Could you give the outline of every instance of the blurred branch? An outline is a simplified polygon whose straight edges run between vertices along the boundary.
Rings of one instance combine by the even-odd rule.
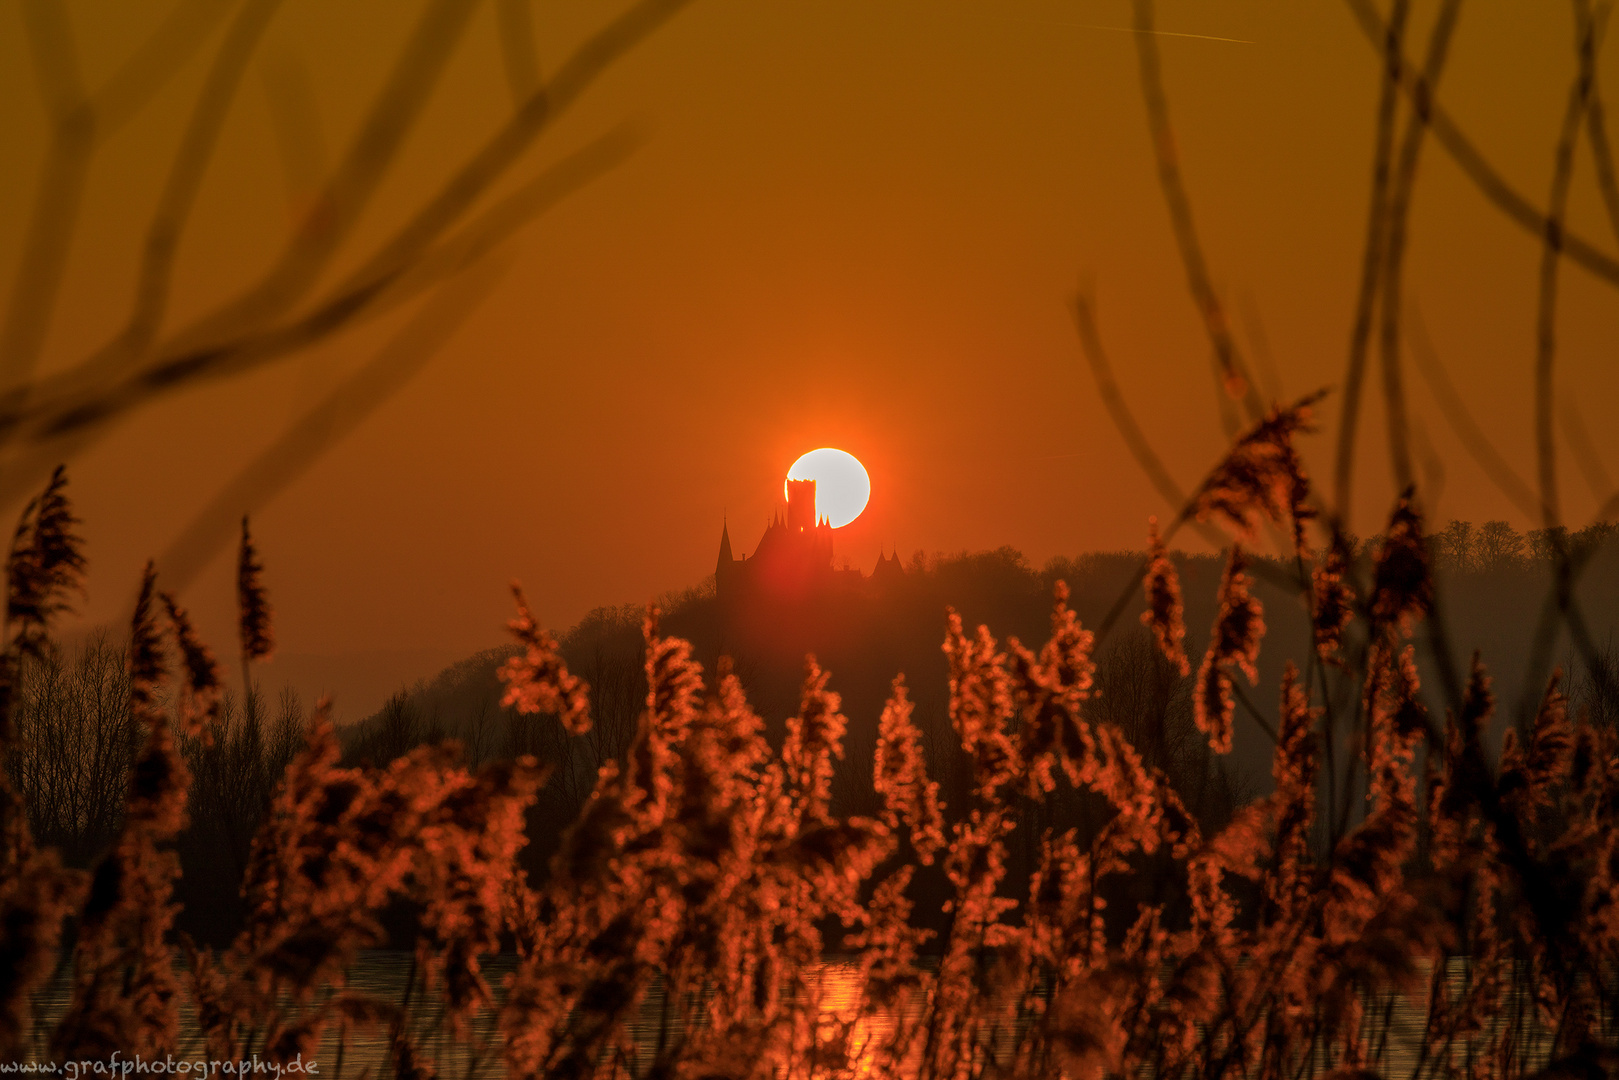
[[[1170,475],[1137,423],[1119,388],[1100,338],[1094,315],[1094,301],[1087,290],[1083,289],[1075,295],[1073,309],[1082,346],[1104,405],[1131,453],[1165,501],[1178,511],[1161,537],[1166,545],[1179,527],[1188,521],[1215,550],[1220,550],[1227,541],[1213,525],[1186,517],[1187,496]],[[1144,561],[1096,629],[1096,643],[1103,642],[1139,587],[1147,569]]]
[[[419,372],[497,284],[510,261],[494,249],[521,226],[617,165],[639,144],[620,129],[553,166],[469,226],[432,264],[439,282],[448,279],[366,364],[293,424],[221,490],[169,546],[157,562],[172,590],[182,590],[220,549],[234,539],[238,519],[280,493],[336,443],[343,439]]]
[[[510,259],[484,259],[435,292],[365,365],[294,423],[218,492],[157,560],[170,590],[183,591],[216,553],[234,539],[240,518],[284,490],[330,448],[345,437],[412,378],[465,322],[502,276]]]
[[[633,125],[621,125],[545,170],[427,252],[408,272],[366,297],[370,305],[356,315],[356,320],[380,317],[463,270],[556,202],[624,161],[645,139]],[[232,371],[209,373],[216,378],[282,357],[321,339],[322,320],[336,317],[330,313],[316,311],[311,324],[275,338],[265,337],[258,342],[263,352],[239,356],[240,366]],[[26,448],[14,471],[29,476],[63,456],[61,444],[47,441]],[[95,435],[95,429],[88,427],[69,440],[74,449],[87,444]]]
[[[1360,280],[1343,391],[1334,474],[1333,516],[1346,528],[1352,512],[1352,477],[1366,357],[1369,347],[1378,280],[1382,268],[1388,193],[1396,128],[1397,92],[1397,69],[1409,8],[1409,0],[1395,0],[1389,23],[1377,40],[1385,55],[1384,74],[1379,102],[1371,194]]]
[[[503,64],[515,107],[519,108],[542,86],[531,7],[532,0],[498,0],[497,7]]]
[[[1511,186],[1489,163],[1435,98],[1417,73],[1401,57],[1395,61],[1402,90],[1412,99],[1414,107],[1424,109],[1435,137],[1484,196],[1511,219],[1539,238],[1546,237],[1549,226],[1549,217]],[[1575,233],[1561,230],[1558,235],[1561,253],[1600,279],[1619,286],[1619,261]],[[1368,39],[1377,47],[1382,48],[1387,28],[1369,0],[1345,0]]]
[[[1405,332],[1417,369],[1433,394],[1446,421],[1465,449],[1495,485],[1523,513],[1532,519],[1539,517],[1540,507],[1530,487],[1495,449],[1489,438],[1473,418],[1449,378],[1427,334],[1424,323],[1416,311],[1405,322]]]
[[[124,334],[127,348],[134,353],[144,349],[159,330],[167,308],[178,243],[246,67],[281,0],[246,0],[227,32],[195,102],[194,109],[148,229],[133,307]]]
[[[1607,132],[1605,110],[1601,96],[1597,72],[1593,67],[1586,112],[1586,131],[1592,150],[1597,182],[1615,239],[1619,242],[1619,182],[1616,178],[1614,160]],[[1603,3],[1593,12],[1594,36],[1599,49],[1612,8],[1612,3]]]
[[[1427,131],[1426,115],[1421,108],[1413,108],[1407,121],[1404,136],[1390,181],[1383,250],[1380,351],[1386,410],[1386,422],[1395,490],[1404,490],[1413,483],[1405,396],[1402,380],[1400,349],[1401,293],[1408,221],[1422,145]],[[1430,32],[1423,72],[1424,84],[1437,87],[1460,10],[1460,0],[1445,0]],[[1385,77],[1385,92],[1392,93],[1395,87],[1392,78]],[[1398,42],[1391,42],[1394,56],[1398,56]]]
[[[186,62],[230,8],[230,0],[182,0],[98,92],[89,95],[82,84],[73,32],[61,0],[25,0],[21,7],[32,59],[51,124],[51,135],[0,335],[0,390],[20,388],[32,375],[48,333],[77,224],[81,198],[94,149],[139,111]]]
[[[569,59],[386,241],[352,273],[303,314],[278,324],[264,325],[297,302],[337,250],[423,106],[467,17],[467,0],[436,0],[429,4],[345,158],[275,266],[259,283],[150,350],[134,350],[124,335],[71,370],[10,394],[0,410],[0,439],[27,444],[16,452],[3,491],[26,490],[43,466],[86,446],[110,421],[153,399],[208,379],[234,375],[306,347],[401,299],[399,282],[430,283],[436,275],[417,271],[436,243],[517,160],[539,134],[570,106],[608,67],[687,5],[691,0],[639,0],[581,44]],[[486,227],[498,232],[523,219],[521,192]],[[456,242],[481,244],[474,231]],[[153,358],[136,366],[145,352]]]
[[[51,135],[3,327],[0,327],[0,388],[15,386],[28,378],[42,348],[65,270],[94,142],[94,113],[80,80],[77,51],[61,0],[26,0],[21,6],[32,59],[51,123]]]
[[[1104,405],[1130,452],[1164,500],[1178,511],[1187,501],[1185,493],[1172,478],[1137,423],[1119,388],[1100,338],[1094,315],[1094,302],[1087,291],[1080,291],[1074,298],[1074,312],[1082,346]]]
[[[180,0],[142,45],[124,62],[93,96],[92,105],[96,118],[96,136],[99,142],[109,138],[146,106],[156,94],[190,59],[235,5],[236,0]]]
[[[181,331],[163,352],[194,352],[216,347],[255,329],[294,306],[312,286],[353,229],[428,102],[476,6],[473,0],[429,0],[381,89],[336,170],[274,266],[258,284]]]
[[[1250,422],[1256,422],[1264,416],[1264,409],[1230,331],[1230,324],[1212,285],[1181,173],[1164,88],[1154,26],[1153,0],[1134,0],[1134,28],[1142,91],[1148,117],[1160,180],[1187,276],[1188,286],[1212,346],[1217,374],[1227,396],[1243,401]],[[1227,438],[1235,438],[1241,424],[1222,397],[1221,416]]]
[[[633,123],[622,124],[556,163],[484,211],[465,226],[422,253],[413,266],[393,282],[392,290],[379,300],[380,306],[390,306],[394,292],[408,298],[442,277],[459,270],[528,223],[564,197],[621,164],[647,141],[645,130]]]
[[[321,121],[306,66],[298,55],[288,54],[265,63],[262,71],[264,91],[277,148],[282,163],[290,213],[295,220],[302,220],[330,167]]]
[[[1538,289],[1534,408],[1539,489],[1543,528],[1552,529],[1561,521],[1555,454],[1554,401],[1555,320],[1560,252],[1568,195],[1572,181],[1575,150],[1593,83],[1596,47],[1594,21],[1589,0],[1574,0],[1578,68],[1568,101],[1554,157],[1553,177],[1548,202],[1548,219],[1544,237]]]
[[[1601,503],[1614,493],[1615,488],[1611,477],[1603,464],[1577,405],[1572,396],[1565,392],[1561,396],[1562,430],[1584,479],[1597,502]]]

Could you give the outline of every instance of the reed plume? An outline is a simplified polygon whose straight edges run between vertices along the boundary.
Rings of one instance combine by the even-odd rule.
[[[890,830],[898,830],[902,819],[909,832],[912,847],[922,865],[931,865],[935,853],[944,845],[942,805],[938,797],[938,783],[928,779],[918,731],[912,720],[912,708],[903,677],[899,676],[893,681],[891,694],[880,719],[873,767],[874,789],[884,802],[885,823]]]
[[[1184,609],[1178,575],[1159,534],[1156,516],[1149,519],[1148,565],[1144,581],[1148,610],[1142,614],[1141,621],[1151,629],[1160,649],[1182,677],[1190,674],[1190,665],[1185,650]]]
[[[171,630],[182,661],[184,698],[178,710],[182,733],[189,737],[202,739],[205,745],[211,744],[213,728],[219,723],[222,694],[221,676],[211,651],[200,637],[185,610],[179,606],[172,593],[162,592],[161,598],[169,618]]]
[[[12,783],[11,759],[19,747],[12,717],[23,663],[48,649],[51,619],[66,609],[66,594],[80,590],[85,562],[81,539],[72,531],[77,522],[65,493],[66,471],[58,466],[44,492],[27,506],[19,522],[7,563],[7,610],[8,637],[0,654],[0,1060],[23,1061],[34,1030],[30,996],[45,982],[54,966],[64,920],[77,909],[84,889],[83,875],[63,868],[58,852],[37,847],[29,825],[27,809]]]
[[[273,654],[274,644],[271,622],[271,609],[261,577],[264,570],[251,537],[248,518],[244,514],[238,556],[237,585],[239,640],[246,679],[249,662],[268,659]],[[244,692],[250,687],[250,683],[244,683]]]
[[[570,674],[560,656],[555,638],[538,628],[520,587],[514,582],[512,588],[519,614],[508,623],[508,628],[524,647],[525,653],[505,661],[497,675],[507,686],[501,705],[514,706],[521,714],[555,713],[570,734],[579,735],[589,730],[588,684]]]
[[[1335,531],[1329,548],[1312,573],[1311,620],[1315,649],[1323,663],[1342,668],[1347,665],[1341,654],[1344,633],[1354,616],[1355,593],[1349,579],[1354,556],[1344,535]]]
[[[69,595],[82,592],[86,561],[82,551],[83,540],[73,531],[80,524],[65,493],[67,484],[65,467],[58,465],[43,492],[32,500],[21,515],[7,560],[7,593],[6,616],[11,637],[10,644],[21,655],[37,655],[46,643],[49,623],[55,616],[69,610]]]
[[[1189,501],[1186,515],[1201,520],[1220,519],[1239,540],[1253,541],[1261,518],[1290,526],[1296,554],[1306,554],[1305,523],[1317,515],[1309,503],[1310,487],[1294,442],[1298,434],[1313,432],[1313,406],[1325,395],[1325,390],[1306,395],[1287,407],[1276,407],[1240,436]]]
[[[1233,715],[1235,707],[1232,680],[1232,668],[1240,670],[1252,684],[1258,681],[1257,657],[1265,629],[1262,605],[1249,591],[1245,556],[1240,546],[1233,544],[1220,585],[1218,611],[1212,631],[1210,644],[1197,674],[1194,696],[1194,719],[1198,729],[1208,735],[1210,747],[1217,753],[1230,753]]]
[[[776,748],[725,657],[708,678],[688,642],[662,633],[655,610],[643,622],[646,698],[629,748],[606,764],[543,874],[518,866],[543,771],[531,757],[468,768],[451,742],[415,747],[383,767],[345,766],[323,702],[250,845],[243,930],[220,952],[187,942],[183,976],[168,961],[177,863],[170,845],[186,821],[188,774],[175,737],[204,738],[217,715],[218,665],[149,565],[131,626],[129,708],[146,736],[129,781],[122,826],[86,891],[32,840],[10,787],[4,803],[2,1003],[22,1031],[65,912],[79,912],[69,1008],[48,1037],[50,1054],[163,1053],[178,1045],[180,1002],[188,1001],[210,1056],[287,1062],[366,1028],[385,1042],[396,1075],[432,1076],[442,1041],[500,1057],[510,1075],[535,1077],[922,1076],[1098,1077],[1125,1075],[1292,1080],[1318,1069],[1354,1076],[1387,1067],[1391,993],[1427,1000],[1419,1046],[1432,1076],[1528,1078],[1532,1061],[1600,1062],[1611,1037],[1606,994],[1619,950],[1619,736],[1575,716],[1554,677],[1531,721],[1492,757],[1484,743],[1494,702],[1482,663],[1421,763],[1431,726],[1409,637],[1431,606],[1420,519],[1406,499],[1376,555],[1372,602],[1359,612],[1347,593],[1347,545],[1335,540],[1312,589],[1338,671],[1358,676],[1366,807],[1334,844],[1319,827],[1323,707],[1291,662],[1283,670],[1270,795],[1203,821],[1120,726],[1096,718],[1094,642],[1056,585],[1048,639],[1036,649],[947,618],[948,715],[968,771],[963,806],[943,806],[905,679],[897,678],[877,726],[871,777],[877,817],[843,814],[833,789],[850,728],[831,674],[809,657],[795,710]],[[1255,679],[1263,619],[1239,544],[1225,566],[1213,642],[1193,688],[1193,718],[1217,753],[1230,748],[1235,674]],[[520,711],[553,713],[562,733],[589,731],[589,695],[518,594],[512,629],[525,651],[502,667],[507,700]],[[390,943],[381,914],[396,904],[409,912],[414,957],[404,1000],[387,1001],[348,982],[362,949]],[[486,963],[510,939],[519,956],[503,987],[491,986]],[[653,1043],[635,1033],[650,998],[664,1017]],[[941,883],[947,892],[936,931],[921,900]],[[1341,647],[1356,617],[1364,621],[1364,653]],[[835,1003],[827,987],[844,970],[854,989]],[[10,673],[25,646],[14,636],[4,657]]]
[[[180,984],[172,968],[167,938],[177,909],[172,900],[173,884],[179,874],[179,859],[167,844],[183,829],[190,772],[178,751],[159,697],[167,674],[166,656],[153,609],[156,571],[148,561],[132,622],[129,663],[131,713],[146,730],[146,742],[130,773],[123,826],[113,847],[95,868],[79,919],[79,939],[75,950],[70,1002],[50,1044],[58,1059],[108,1058],[116,1050],[160,1057],[178,1050]]]

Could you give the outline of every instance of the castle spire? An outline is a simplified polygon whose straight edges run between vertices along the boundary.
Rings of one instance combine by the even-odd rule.
[[[735,561],[728,533],[728,524],[722,520],[722,534],[719,551],[717,568],[716,573],[722,573],[729,569],[729,565]]]

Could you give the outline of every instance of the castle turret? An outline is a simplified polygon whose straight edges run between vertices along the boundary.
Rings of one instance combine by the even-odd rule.
[[[904,579],[905,571],[896,551],[891,557],[884,552],[880,554],[872,575],[872,581],[880,583],[890,583]]]
[[[793,480],[789,479],[786,484],[787,490],[787,524],[790,533],[809,533],[816,528],[816,482],[812,480]]]

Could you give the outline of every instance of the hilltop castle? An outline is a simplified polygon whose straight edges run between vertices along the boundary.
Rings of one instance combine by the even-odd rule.
[[[833,531],[828,519],[816,515],[816,482],[812,480],[788,480],[785,515],[778,509],[751,556],[734,557],[727,524],[723,525],[716,570],[716,593],[723,602],[762,592],[779,597],[801,597],[835,584],[857,584],[867,579],[856,569],[833,569]],[[897,555],[880,557],[872,580],[888,580],[904,574]]]

